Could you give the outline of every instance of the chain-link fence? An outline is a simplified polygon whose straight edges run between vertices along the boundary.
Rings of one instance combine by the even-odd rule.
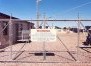
[[[30,63],[63,63],[72,62],[70,63],[75,62],[86,62],[86,63],[90,62],[91,58],[91,46],[86,46],[82,44],[86,41],[86,37],[88,33],[85,28],[83,29],[81,29],[81,25],[83,27],[85,26],[80,22],[79,21],[80,20],[74,20],[79,22],[75,22],[77,23],[76,28],[68,27],[70,28],[59,28],[59,30],[57,26],[56,28],[57,32],[57,37],[56,35],[57,40],[54,42],[35,42],[31,41],[33,42],[29,41],[31,40],[20,43],[14,44],[9,44],[7,47],[0,49],[0,62],[23,62],[27,63],[25,62]],[[26,34],[23,35],[22,33],[22,40],[23,39],[27,37],[24,37]],[[1,30],[1,32],[2,33],[3,31],[2,30],[4,30],[5,29],[7,25],[6,25],[4,29]],[[62,20],[56,20],[58,21],[64,21]],[[70,21],[68,20],[63,20],[66,21]],[[48,21],[52,21],[54,20],[50,20]],[[31,32],[30,30],[27,32]],[[32,38],[30,37],[32,36],[28,37],[28,38]],[[57,23],[61,24],[59,22]],[[0,34],[1,37],[2,34]],[[44,50],[45,47],[45,52]],[[23,33],[25,32],[21,32]]]

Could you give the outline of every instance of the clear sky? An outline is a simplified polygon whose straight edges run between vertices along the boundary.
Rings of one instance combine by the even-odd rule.
[[[40,19],[44,18],[43,17],[43,15],[45,12],[47,17],[52,17],[49,19],[77,19],[78,11],[80,14],[80,18],[83,19],[91,19],[91,0],[42,0],[40,3],[40,9],[39,7],[40,11]],[[21,19],[36,19],[36,0],[0,0],[0,12],[2,12],[6,14],[10,15],[10,13],[14,14],[12,15]],[[67,24],[65,25],[69,25],[71,24]],[[90,22],[89,24],[91,24]],[[58,24],[59,26],[59,23]]]

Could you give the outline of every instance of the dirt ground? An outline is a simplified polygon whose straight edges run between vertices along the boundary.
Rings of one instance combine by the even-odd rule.
[[[58,33],[58,36],[56,41],[54,42],[37,42],[23,43],[19,43],[12,46],[12,47],[10,46],[4,49],[4,52],[0,52],[0,66],[91,66],[91,49],[89,48],[81,48],[79,47],[83,47],[82,42],[84,42],[86,39],[86,34],[84,33],[80,33],[79,44],[78,41],[78,34],[76,33]],[[38,55],[38,53],[42,53],[42,55]],[[47,56],[45,56],[44,50],[45,51]],[[37,52],[37,56],[36,54]]]

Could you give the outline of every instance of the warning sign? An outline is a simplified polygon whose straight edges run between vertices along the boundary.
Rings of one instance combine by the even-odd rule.
[[[56,41],[56,30],[54,29],[31,29],[31,41],[39,42],[43,42],[43,41],[47,42],[51,42]]]

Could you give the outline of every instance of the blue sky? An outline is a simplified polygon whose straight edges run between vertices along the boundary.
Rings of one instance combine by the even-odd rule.
[[[91,19],[91,0],[42,0],[40,3],[40,19],[44,18],[43,17],[43,15],[45,12],[47,17],[52,17],[49,19],[77,19],[77,15],[79,11],[80,15],[80,18],[83,19]],[[0,12],[6,13],[6,14],[10,15],[12,12],[13,16],[17,17],[21,19],[36,19],[36,0],[0,0]],[[65,24],[70,26],[70,25],[69,23]],[[58,24],[59,26],[59,23]]]

